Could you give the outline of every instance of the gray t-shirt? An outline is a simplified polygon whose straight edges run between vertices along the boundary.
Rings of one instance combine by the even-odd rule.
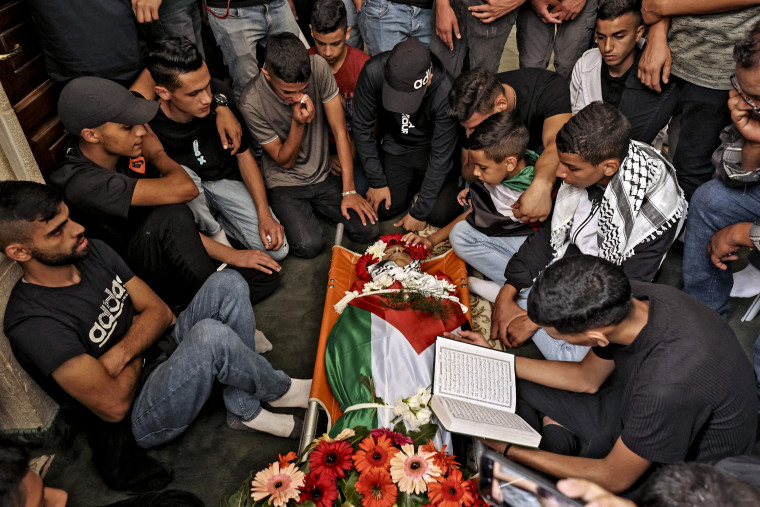
[[[760,19],[760,7],[750,7],[745,9],[719,14],[692,16],[672,16],[668,39],[672,57],[672,74],[694,84],[716,90],[731,90],[730,77],[734,72],[733,50],[735,43],[746,35]]]
[[[310,55],[312,73],[307,92],[315,107],[315,115],[311,123],[306,126],[304,135],[294,167],[290,169],[282,169],[264,150],[262,162],[262,170],[267,188],[282,186],[306,186],[324,181],[330,173],[328,139],[329,127],[323,104],[335,98],[339,92],[335,79],[326,61],[318,56]],[[281,100],[270,86],[262,72],[244,88],[240,99],[239,108],[252,134],[263,146],[279,138],[283,143],[290,133],[293,106]]]

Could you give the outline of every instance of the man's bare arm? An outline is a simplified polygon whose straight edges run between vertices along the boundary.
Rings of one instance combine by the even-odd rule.
[[[53,371],[52,375],[54,379],[62,389],[93,412],[102,419],[108,422],[120,422],[129,410],[137,390],[138,382],[142,368],[142,359],[138,356],[131,360],[116,377],[111,377],[101,362],[88,354],[83,354],[65,362]]]
[[[118,376],[126,365],[134,358],[142,355],[145,350],[153,344],[176,319],[169,308],[147,284],[136,276],[124,284],[135,310],[135,317],[129,329],[120,342],[115,345],[98,359],[112,378]]]
[[[515,360],[515,371],[516,377],[553,388],[582,393],[595,394],[614,369],[614,362],[601,358],[591,351],[579,362],[538,360],[517,356]]]
[[[256,269],[271,275],[273,271],[279,272],[281,269],[280,265],[269,255],[266,252],[258,250],[238,250],[222,244],[213,240],[205,235],[199,234],[204,247],[210,257],[221,262],[237,267],[243,267]]]
[[[301,103],[297,103],[292,106],[293,111],[290,130],[284,142],[278,137],[272,141],[262,145],[263,149],[275,162],[280,167],[284,169],[292,169],[295,165],[305,133],[306,125],[312,121],[315,115],[315,109],[310,97],[306,94]]]
[[[236,157],[239,169],[245,185],[254,202],[257,213],[259,225],[259,231],[263,244],[267,250],[277,250],[283,245],[284,239],[284,227],[275,220],[270,210],[266,193],[265,183],[259,167],[250,150],[244,152],[238,153]]]
[[[642,5],[642,11],[651,13],[661,18],[664,17],[682,15],[699,15],[719,13],[733,11],[760,4],[757,0],[643,0]]]
[[[148,133],[143,139],[143,153],[146,161],[158,169],[162,176],[161,178],[142,178],[137,181],[131,202],[132,206],[152,206],[188,202],[199,195],[198,188],[183,168],[167,155],[161,143],[150,128],[146,125]]]

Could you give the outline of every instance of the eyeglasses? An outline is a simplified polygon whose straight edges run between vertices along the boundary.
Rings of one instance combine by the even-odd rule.
[[[749,97],[743,93],[738,83],[734,74],[730,77],[731,83],[734,89],[738,92],[741,97],[752,109],[756,116],[760,116],[760,107],[756,106],[750,97]]]

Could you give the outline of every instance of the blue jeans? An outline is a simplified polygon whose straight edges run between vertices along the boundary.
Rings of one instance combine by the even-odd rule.
[[[255,318],[248,297],[248,286],[240,274],[226,269],[211,276],[196,295],[186,310],[180,314],[172,335],[179,346],[174,353],[152,372],[135,399],[132,410],[132,431],[139,446],[149,448],[165,443],[175,438],[187,429],[208,399],[215,379],[224,385],[223,398],[227,411],[245,421],[250,421],[259,414],[262,402],[269,402],[281,398],[289,389],[292,381],[284,372],[273,369],[269,362],[254,351]]]
[[[161,13],[157,23],[160,23],[167,34],[182,36],[187,38],[196,45],[202,57],[205,59],[205,55],[202,42],[201,29],[202,24],[200,12],[197,3],[193,3],[176,11],[167,13]]]
[[[516,236],[496,237],[488,236],[474,228],[465,220],[455,225],[449,236],[450,243],[456,254],[467,263],[501,286],[505,283],[504,273],[508,262],[517,251],[528,236]]]
[[[756,379],[757,388],[759,404],[758,409],[759,414],[760,412],[760,335],[754,344],[753,352],[754,368]]]
[[[259,42],[265,45],[270,35],[287,32],[302,36],[287,0],[273,0],[264,4],[238,8],[229,8],[229,15],[226,8],[209,8],[215,15],[226,19],[219,19],[210,12],[208,18],[210,26],[226,60],[233,82],[233,87],[236,99],[239,99],[241,93],[246,84],[260,72],[256,56],[256,47]]]
[[[199,191],[199,196],[187,203],[193,213],[197,225],[200,231],[206,234],[211,235],[218,233],[221,227],[228,234],[238,240],[248,249],[265,251],[276,261],[284,260],[289,251],[289,246],[286,239],[281,247],[277,250],[266,250],[260,235],[257,211],[253,200],[244,183],[240,181],[230,180],[202,181],[195,172],[186,167],[182,166],[195,183]],[[217,211],[219,223],[212,215],[210,210]],[[272,212],[274,219],[278,218]]]
[[[374,56],[381,52],[390,51],[394,46],[410,37],[416,37],[425,45],[430,45],[432,33],[432,9],[425,9],[409,5],[392,2],[388,0],[363,0],[362,7],[359,13],[359,20],[362,35],[365,41],[370,56]]]
[[[347,24],[351,31],[347,44],[363,51],[364,47],[364,42],[359,24],[359,14],[357,13],[355,5],[352,0],[342,0],[347,13]]]
[[[541,327],[532,337],[533,341],[547,360],[552,360],[578,362],[582,360],[589,351],[590,347],[575,345],[553,338]],[[527,309],[527,300],[530,292],[530,288],[520,291],[518,304],[522,309]]]
[[[733,284],[732,269],[721,270],[713,265],[707,252],[707,246],[714,233],[728,226],[742,222],[749,222],[760,219],[760,184],[744,188],[727,188],[720,180],[714,179],[699,187],[693,195],[690,203],[684,243],[683,266],[684,291],[706,304],[718,313],[725,315],[730,307],[729,298]]]

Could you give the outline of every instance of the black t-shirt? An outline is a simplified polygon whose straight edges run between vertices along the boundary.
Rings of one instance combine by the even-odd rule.
[[[72,137],[65,159],[61,166],[50,174],[49,182],[63,193],[66,202],[70,208],[72,218],[86,227],[88,236],[104,240],[122,256],[126,255],[127,246],[133,234],[153,209],[151,206],[132,206],[131,201],[138,179],[145,177],[158,177],[157,171],[146,166],[142,157],[131,160],[122,156],[113,172],[96,164],[86,157],[79,148],[77,139]]]
[[[614,360],[616,371],[627,381],[619,407],[623,426],[621,438],[628,448],[641,457],[657,463],[669,463],[682,460],[709,462],[725,457],[749,453],[754,445],[757,417],[757,398],[753,371],[735,335],[725,320],[706,306],[678,289],[664,285],[631,282],[634,298],[649,301],[649,321],[630,346],[593,347],[594,353],[601,358]]]
[[[179,123],[168,118],[160,107],[158,112],[149,124],[161,142],[167,154],[176,162],[191,169],[204,181],[215,181],[224,179],[242,181],[236,157],[222,147],[216,125],[216,117],[213,113],[201,118],[193,118],[189,123]],[[212,92],[225,94],[230,100],[234,96],[232,90],[219,80],[212,79],[211,84]],[[238,154],[250,149],[250,135],[245,127]],[[245,123],[232,99],[228,104],[242,126]]]
[[[626,83],[633,67],[629,68],[624,74],[618,77],[613,77],[609,72],[609,68],[603,61],[602,65],[601,76],[601,84],[603,101],[612,105],[618,107],[622,99],[622,95],[626,88]]]
[[[47,377],[57,368],[70,359],[85,354],[98,358],[121,340],[131,326],[134,313],[132,302],[124,285],[135,276],[126,264],[110,247],[98,240],[92,239],[89,244],[90,254],[75,265],[82,276],[79,283],[64,287],[47,287],[29,283],[19,280],[12,290],[5,315],[4,330],[9,339],[15,355],[26,367],[33,365],[38,372]]]
[[[500,83],[510,85],[515,91],[517,98],[517,104],[514,112],[528,129],[530,134],[528,149],[536,150],[543,145],[542,135],[544,120],[552,116],[571,113],[570,93],[567,81],[558,74],[554,72],[542,69],[526,68],[497,74]]]

